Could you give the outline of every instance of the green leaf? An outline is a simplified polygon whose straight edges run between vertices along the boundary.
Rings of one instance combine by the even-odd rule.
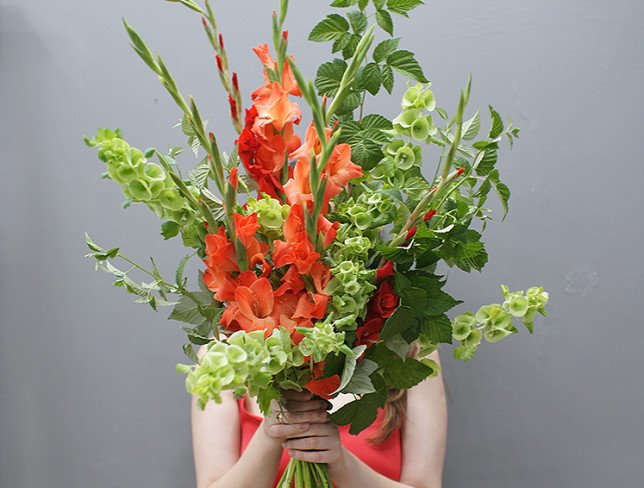
[[[384,342],[385,346],[400,357],[404,359],[409,351],[409,342],[399,334],[392,337],[387,338]]]
[[[377,416],[378,408],[382,408],[385,404],[388,396],[387,392],[383,379],[378,375],[374,375],[372,379],[376,391],[366,394],[359,399],[351,402],[345,405],[337,411],[331,414],[332,420],[338,425],[350,425],[349,433],[356,435],[372,424],[375,420]]]
[[[194,168],[189,171],[188,177],[192,185],[200,189],[204,188],[210,172],[210,166],[206,157]]]
[[[387,367],[383,370],[383,376],[388,386],[398,388],[410,388],[418,384],[429,377],[430,375],[435,374],[435,370],[426,364],[413,358],[402,359],[396,356],[396,359],[388,361]]]
[[[351,27],[356,34],[363,34],[367,28],[368,22],[366,15],[360,11],[352,11],[347,14]]]
[[[353,34],[355,35],[350,35],[345,47],[342,50],[342,55],[345,60],[353,57],[355,53],[361,39],[361,36]]]
[[[490,173],[494,168],[497,162],[498,158],[497,144],[493,144],[485,149],[483,157],[475,169],[476,173],[480,176],[484,176]]]
[[[421,83],[429,83],[422,70],[422,69],[412,53],[406,50],[398,50],[390,54],[387,58],[387,64],[404,75],[408,76],[413,79]]]
[[[403,16],[408,17],[408,12],[414,9],[419,6],[424,4],[422,0],[387,0],[387,7],[391,12],[396,13]]]
[[[175,306],[171,314],[169,315],[168,320],[174,320],[186,323],[199,325],[209,318],[202,313],[202,308],[212,307],[213,293],[209,291],[208,293],[201,291],[191,293],[197,300],[200,303],[197,303],[191,298],[184,294]]]
[[[355,5],[359,1],[357,0],[334,0],[332,4],[331,5],[332,7],[345,8]]]
[[[336,391],[339,392],[345,388],[351,379],[355,371],[357,358],[365,351],[367,345],[361,345],[356,347],[352,349],[352,354],[347,354],[342,374],[341,379],[340,385]]]
[[[371,94],[375,96],[379,91],[381,84],[381,74],[379,65],[372,62],[364,66],[357,78],[358,86],[367,90]]]
[[[386,32],[392,36],[394,31],[393,21],[390,14],[385,10],[377,10],[376,15],[376,21],[379,26]]]
[[[315,26],[309,35],[309,41],[319,42],[334,41],[344,36],[348,31],[350,27],[349,22],[342,16],[338,14],[331,14]]]
[[[480,113],[478,110],[473,117],[462,124],[462,134],[461,139],[466,140],[471,140],[475,138],[478,134],[480,130]]]
[[[500,114],[494,110],[490,104],[489,108],[492,119],[492,125],[491,129],[489,133],[489,138],[494,139],[501,135],[503,131],[504,127]]]
[[[182,348],[185,355],[195,363],[199,362],[198,361],[198,357],[195,352],[193,347],[191,343],[187,344],[184,344]]]
[[[400,38],[390,38],[392,39],[387,39],[379,43],[375,48],[373,54],[373,60],[377,63],[384,61],[387,57],[397,49],[399,44]]]
[[[392,67],[388,65],[382,65],[381,76],[382,85],[389,94],[391,94],[393,90],[394,84],[394,76]]]
[[[383,130],[391,129],[391,122],[381,115],[373,114],[367,116],[358,122],[353,121],[345,122],[342,127],[343,129],[339,142],[343,143],[347,143],[351,145],[353,162],[360,165],[363,169],[368,170],[374,167],[382,158],[382,147],[391,140],[391,136],[387,135]]]
[[[460,345],[454,348],[453,353],[455,359],[461,361],[467,362],[471,360],[476,352],[479,345],[467,346]]]
[[[85,233],[85,241],[89,249],[94,252],[85,255],[85,257],[93,257],[99,261],[104,261],[108,259],[108,258],[113,259],[116,257],[119,251],[119,248],[113,248],[109,250],[106,250],[100,247],[93,242],[87,233]]]
[[[180,230],[180,226],[177,222],[171,221],[167,221],[162,223],[161,228],[161,234],[164,238],[165,241],[173,237],[177,236]]]
[[[419,318],[424,316],[427,298],[427,294],[423,289],[414,287],[406,287],[400,295],[402,304],[410,307]]]
[[[182,289],[185,285],[186,278],[183,277],[184,273],[187,262],[194,254],[188,254],[183,256],[178,265],[175,274],[175,282],[178,288]]]
[[[437,343],[452,343],[452,326],[451,322],[445,314],[437,316],[426,316],[421,320],[420,325],[421,334],[425,336],[430,342]]]
[[[416,319],[416,316],[414,312],[410,307],[404,306],[399,306],[385,322],[380,337],[384,340],[399,334],[411,326]]]
[[[320,96],[334,96],[338,91],[343,75],[347,68],[347,63],[340,59],[334,59],[333,61],[322,64],[318,69],[315,81],[315,86]]]
[[[363,358],[356,366],[353,375],[348,383],[343,390],[343,393],[360,394],[365,394],[375,392],[375,389],[370,378],[370,377],[376,370],[378,366],[375,362],[365,358]]]

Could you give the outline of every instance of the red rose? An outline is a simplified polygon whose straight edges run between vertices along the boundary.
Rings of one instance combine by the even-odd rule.
[[[369,346],[378,340],[381,331],[384,325],[384,319],[381,317],[367,317],[362,325],[359,326],[356,330],[356,337],[354,345],[358,346],[363,344]]]
[[[383,318],[388,318],[398,306],[399,298],[394,291],[393,283],[389,281],[383,281],[369,303],[369,312]]]

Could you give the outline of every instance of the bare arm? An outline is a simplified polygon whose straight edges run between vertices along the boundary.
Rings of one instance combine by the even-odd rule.
[[[227,391],[220,406],[211,401],[203,411],[199,410],[194,399],[192,407],[192,432],[197,488],[232,488],[244,486],[271,487],[277,472],[282,452],[280,440],[268,437],[263,428],[259,428],[240,458],[240,423],[238,406],[232,395]]]
[[[290,411],[285,414],[285,424],[277,421],[278,405],[274,403],[272,415],[264,419],[241,456],[240,455],[240,421],[238,404],[229,391],[222,395],[222,404],[209,402],[204,411],[199,410],[194,398],[192,406],[192,429],[197,488],[238,488],[242,486],[250,486],[260,488],[273,486],[283,451],[282,444],[287,438],[296,438],[316,423],[329,421],[326,411],[327,403],[323,401],[298,401],[310,399],[310,395],[294,392],[286,392]]]

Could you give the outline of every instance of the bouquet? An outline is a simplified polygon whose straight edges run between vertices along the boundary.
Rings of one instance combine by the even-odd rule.
[[[183,172],[178,161],[182,148],[140,150],[127,143],[120,130],[100,129],[94,138],[84,138],[107,168],[104,177],[119,184],[126,198],[124,205],[144,203],[162,220],[161,233],[166,240],[179,236],[191,252],[179,261],[174,281],[163,279],[153,258],[149,268],[133,262],[117,248],[104,249],[85,236],[97,267],[116,276],[115,283],[153,308],[173,306],[169,318],[182,322],[189,341],[183,348],[193,364],[177,365],[201,408],[226,390],[255,397],[266,415],[282,389],[306,390],[328,399],[345,392],[356,398],[332,414],[332,420],[356,434],[374,422],[391,389],[407,389],[438,373],[438,364],[426,357],[441,344],[459,342],[452,352],[457,360],[470,361],[483,340],[494,343],[515,332],[520,321],[531,334],[536,313],[544,314],[549,295],[538,286],[515,292],[502,285],[503,301],[449,319],[447,312],[461,302],[444,291],[445,278],[436,273],[439,263],[468,272],[481,269],[489,259],[481,238],[492,212],[484,206],[493,188],[506,212],[510,193],[496,168],[501,141],[514,142],[520,131],[490,107],[491,128],[481,137],[481,113],[466,117],[471,81],[467,81],[453,116],[440,106],[419,63],[394,34],[393,15],[408,17],[421,0],[335,0],[331,6],[339,9],[314,26],[308,40],[331,43],[334,59],[319,66],[314,82],[306,78],[289,52],[285,22],[289,0],[282,0],[272,19],[272,50],[267,43],[254,48],[263,71],[263,80],[248,98],[242,96],[210,3],[200,4],[193,0],[173,0],[200,14],[206,35],[215,52],[216,69],[228,98],[231,120],[238,136],[226,154],[191,96],[186,100],[159,54],[154,56],[140,35],[124,20],[133,49],[155,73],[181,111],[180,126],[197,163]],[[292,460],[278,486],[333,486],[325,466]],[[391,96],[397,75],[408,81],[396,117],[368,112],[368,100],[383,91]],[[196,290],[190,289],[184,271],[188,260],[196,256],[203,262]],[[433,176],[423,173],[423,146],[433,146],[439,154]],[[298,130],[303,118],[300,104],[307,104],[312,117],[305,130]],[[130,276],[137,271],[149,275],[149,282],[138,282]],[[406,357],[413,341],[421,347],[417,357]],[[127,269],[114,266],[117,258],[128,263]],[[206,346],[199,358],[193,346]]]

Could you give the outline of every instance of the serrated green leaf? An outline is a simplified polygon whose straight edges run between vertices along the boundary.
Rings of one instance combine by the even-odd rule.
[[[419,64],[411,52],[406,50],[398,50],[390,54],[387,58],[387,65],[407,76],[421,83],[426,83],[428,82]]]
[[[319,95],[331,97],[336,94],[341,82],[343,75],[347,68],[347,63],[340,59],[334,59],[333,61],[322,64],[318,69],[315,81],[315,85]]]
[[[453,353],[455,359],[460,361],[467,362],[471,360],[478,349],[478,345],[466,346],[461,345],[454,348]]]
[[[376,13],[376,21],[379,26],[386,32],[392,36],[394,31],[393,21],[391,17],[390,13],[385,10],[378,9]]]
[[[361,345],[356,347],[351,350],[351,354],[347,354],[346,357],[343,370],[342,372],[340,384],[336,392],[342,391],[347,385],[351,379],[354,374],[357,358],[366,350],[366,345]]]
[[[178,235],[180,230],[180,226],[177,222],[171,221],[167,221],[162,223],[161,228],[161,234],[164,238],[164,240],[167,240]]]
[[[206,179],[207,181],[210,171],[210,166],[206,157],[195,167],[188,172],[188,177],[193,186],[200,189],[205,187]]]
[[[175,283],[178,288],[183,288],[185,280],[184,275],[185,267],[188,261],[194,254],[188,254],[184,256],[179,262],[177,268],[175,272]]]
[[[480,113],[481,112],[477,111],[474,116],[462,124],[462,134],[461,139],[466,140],[471,140],[475,138],[478,134],[480,130]]]
[[[186,356],[194,362],[197,363],[198,361],[198,357],[195,352],[192,346],[192,344],[184,344],[183,347],[183,351]]]
[[[387,398],[387,391],[383,379],[379,375],[375,375],[371,378],[376,390],[372,393],[365,394],[358,400],[353,401],[345,405],[335,412],[331,414],[332,420],[338,425],[350,425],[349,433],[356,435],[372,424],[376,420],[378,409],[385,405]]]
[[[489,108],[492,119],[492,126],[489,133],[489,138],[494,139],[498,137],[503,132],[504,126],[500,114],[494,110],[490,104]]]
[[[430,342],[437,343],[452,343],[452,326],[451,322],[447,316],[443,314],[444,315],[432,316],[427,316],[422,319],[420,323],[420,328],[421,332]]]
[[[409,350],[409,342],[399,334],[392,337],[387,338],[384,342],[385,346],[400,357],[405,358]]]
[[[396,356],[396,360],[389,361],[386,368],[383,371],[383,376],[388,386],[398,388],[411,388],[425,380],[434,373],[434,369],[420,361],[412,358],[402,359]]]
[[[350,25],[348,21],[342,16],[338,14],[331,14],[315,26],[309,35],[308,40],[316,42],[320,42],[333,41],[343,36],[348,32]]]
[[[396,13],[403,16],[408,17],[408,12],[424,4],[422,0],[387,0],[387,7],[391,12]]]
[[[168,319],[196,325],[201,325],[204,321],[209,319],[204,313],[203,308],[208,308],[212,306],[213,296],[212,292],[207,293],[201,291],[197,292],[191,292],[192,296],[196,298],[199,303],[197,303],[191,298],[184,294],[175,306]]]
[[[367,28],[368,22],[366,15],[361,11],[350,11],[347,15],[351,26],[355,34],[363,34]]]
[[[383,340],[401,333],[412,325],[412,323],[416,320],[416,316],[413,310],[407,306],[399,306],[387,320],[386,320],[380,335]]]
[[[348,383],[343,390],[343,393],[357,394],[361,395],[375,392],[375,389],[371,380],[370,377],[376,370],[378,366],[375,362],[365,358],[363,358],[356,366],[353,375]]]
[[[383,65],[381,72],[381,79],[382,85],[389,94],[391,94],[393,90],[394,84],[394,76],[392,67],[388,65]]]
[[[373,60],[377,63],[384,61],[390,54],[397,50],[401,38],[392,38],[384,40],[377,45],[374,50],[373,55]]]
[[[371,62],[364,66],[361,70],[356,80],[360,89],[366,89],[371,94],[375,96],[379,91],[381,84],[381,73],[378,64]]]

